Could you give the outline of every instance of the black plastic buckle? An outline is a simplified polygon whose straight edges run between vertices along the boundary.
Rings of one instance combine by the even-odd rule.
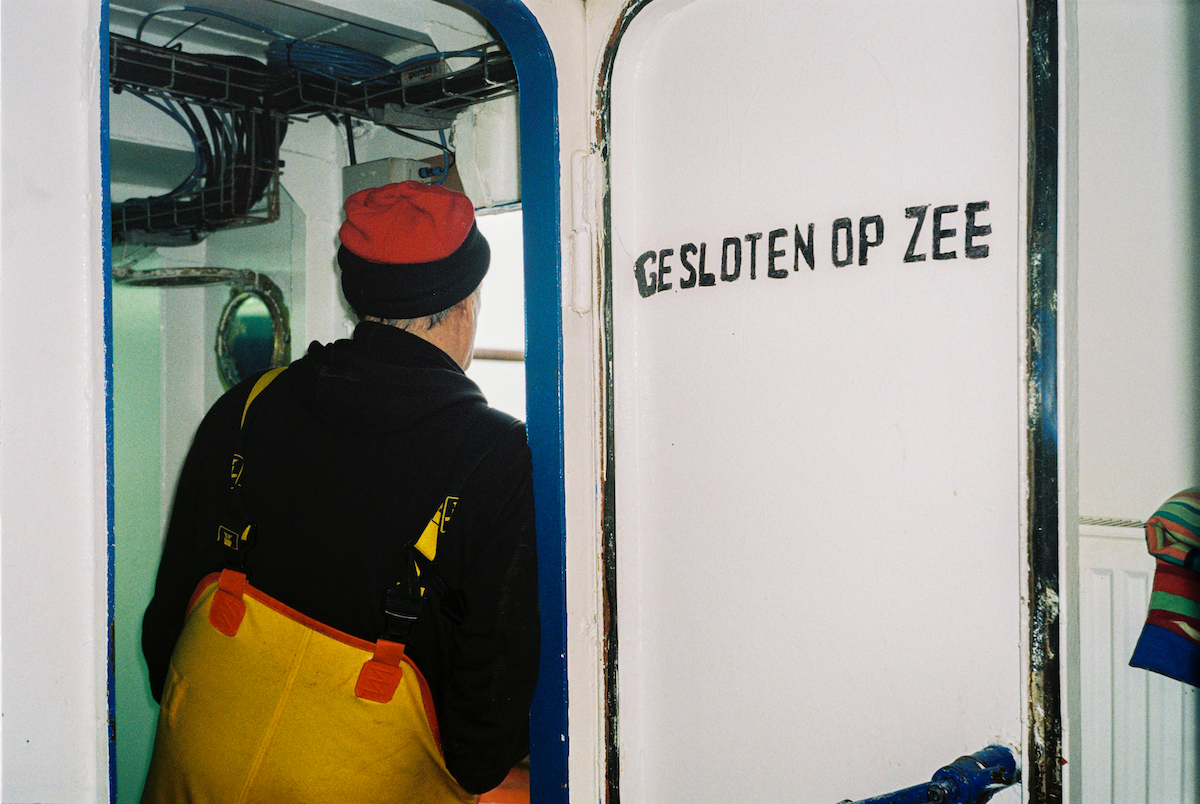
[[[413,588],[409,583],[400,582],[386,590],[384,604],[385,636],[399,642],[405,643],[413,625],[419,617],[422,610],[424,601],[420,594],[420,587]]]

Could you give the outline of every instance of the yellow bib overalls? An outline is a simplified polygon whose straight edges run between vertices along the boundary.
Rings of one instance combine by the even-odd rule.
[[[442,756],[436,716],[426,682],[399,642],[381,639],[374,643],[340,632],[299,613],[249,585],[243,572],[228,568],[203,580],[196,589],[168,670],[143,804],[248,804],[401,802],[405,804],[444,804],[476,801],[449,775]],[[445,501],[414,546],[431,562],[452,501]],[[245,409],[276,375],[280,370],[266,374],[253,389]],[[238,480],[240,455],[234,461],[234,485]]]

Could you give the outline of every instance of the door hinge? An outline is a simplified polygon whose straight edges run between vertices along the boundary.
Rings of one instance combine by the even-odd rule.
[[[579,150],[572,154],[572,191],[571,230],[570,308],[578,314],[585,314],[591,311],[596,293],[594,264],[595,260],[594,237],[596,214],[596,203],[600,177],[600,157],[598,153]]]

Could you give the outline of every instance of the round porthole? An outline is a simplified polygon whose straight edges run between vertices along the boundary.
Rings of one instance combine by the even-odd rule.
[[[290,335],[287,310],[278,287],[263,275],[259,275],[258,287],[235,286],[222,312],[217,328],[216,349],[218,373],[225,388],[229,389],[246,377],[260,371],[285,365],[290,361]]]
[[[290,328],[288,310],[281,290],[268,276],[250,270],[215,267],[180,267],[134,270],[129,266],[121,266],[113,269],[112,282],[131,286],[177,288],[227,284],[232,286],[230,297],[222,311],[217,329],[216,342],[217,371],[223,385],[227,390],[248,376],[260,371],[285,365],[290,362]]]

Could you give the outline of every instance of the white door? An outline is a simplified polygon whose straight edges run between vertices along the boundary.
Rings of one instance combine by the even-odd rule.
[[[1029,671],[1026,548],[1030,496],[1045,493],[1025,446],[1031,437],[1027,272],[1026,9],[1017,0],[651,0],[630,5],[612,40],[602,102],[609,187],[606,281],[608,378],[610,616],[610,784],[626,804],[684,801],[827,802],[878,795],[924,781],[941,765],[995,742],[1021,748],[1027,740]],[[1020,801],[1016,788],[995,800]]]

